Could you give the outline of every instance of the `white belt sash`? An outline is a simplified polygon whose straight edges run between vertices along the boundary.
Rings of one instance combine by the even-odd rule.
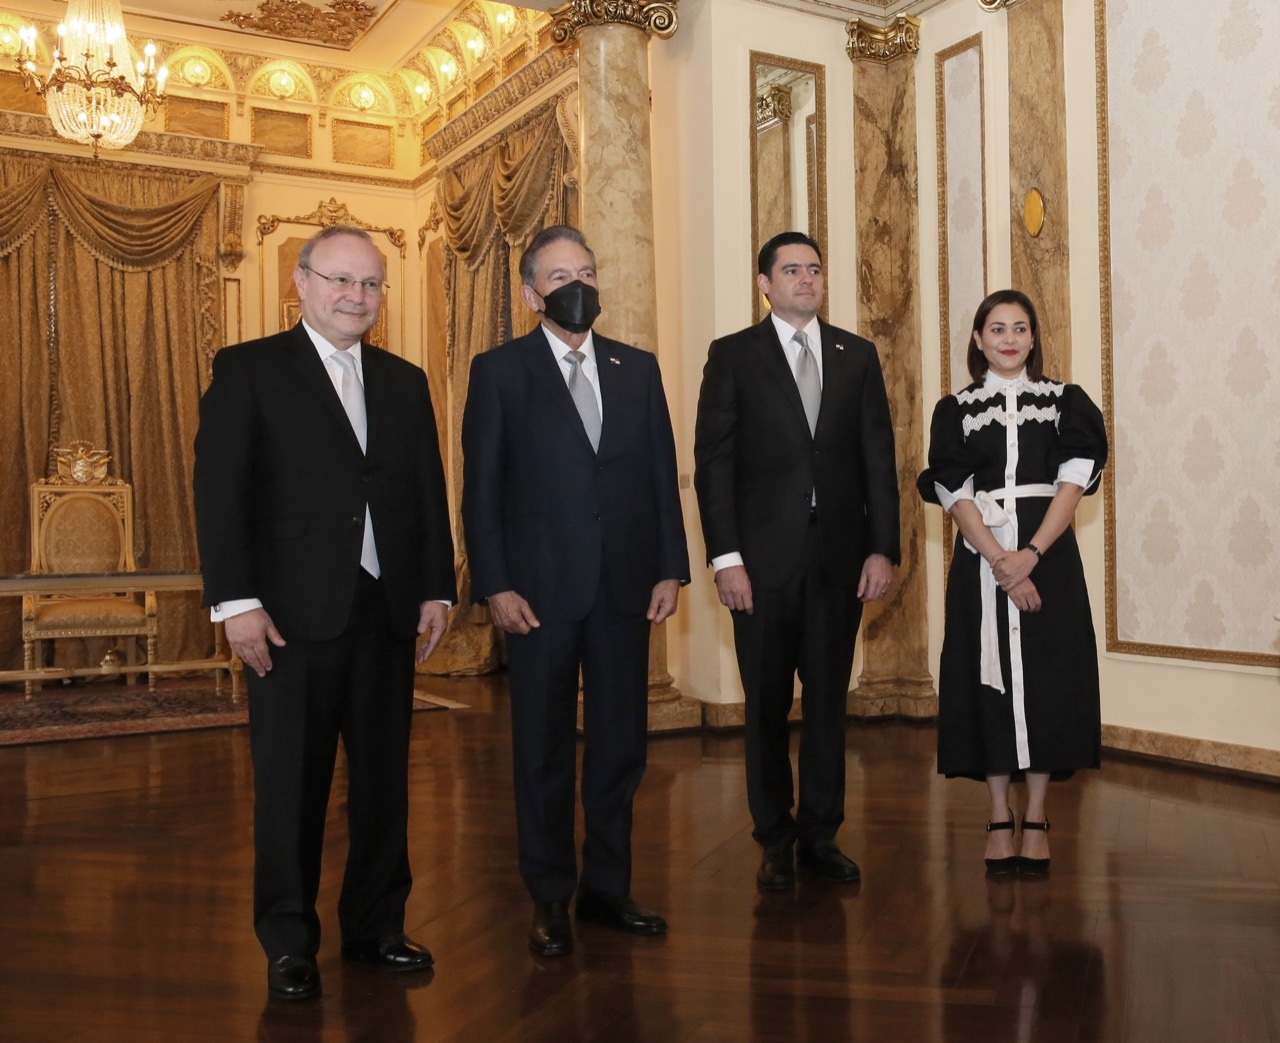
[[[1026,484],[975,493],[974,501],[979,510],[983,521],[1003,549],[1011,551],[1018,547],[1018,526],[1014,499],[1030,497],[1053,497],[1057,490],[1053,484]],[[998,586],[990,565],[985,558],[980,558],[981,623],[980,628],[980,681],[1002,693],[1006,692],[999,657],[999,642],[996,597]],[[1021,647],[1018,638],[1020,611],[1010,598],[1008,606],[1008,619],[1011,666],[1013,674],[1015,726],[1019,768],[1026,768],[1030,763],[1026,737],[1022,683]],[[965,539],[964,546],[976,555],[977,550]]]

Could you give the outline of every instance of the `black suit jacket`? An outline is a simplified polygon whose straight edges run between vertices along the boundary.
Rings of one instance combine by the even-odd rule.
[[[881,368],[872,342],[822,322],[823,395],[815,433],[811,435],[795,380],[770,315],[759,324],[712,342],[704,370],[695,431],[695,482],[708,560],[735,551],[742,554],[751,583],[766,588],[778,588],[800,569],[812,495],[816,493],[818,534],[824,570],[834,582],[857,583],[865,558],[875,552],[899,562],[899,502],[892,423]]]
[[[541,328],[473,359],[461,434],[464,453],[463,524],[475,602],[509,589],[521,594],[542,621],[567,622],[583,618],[594,604],[603,578],[624,615],[645,615],[654,584],[664,579],[689,580],[689,567],[678,488],[674,441],[657,361],[651,353],[593,334],[603,408],[599,452],[593,451],[546,336]]]
[[[285,639],[321,640],[335,638],[347,625],[358,574],[366,504],[370,510],[381,572],[397,637],[415,635],[422,600],[456,600],[446,489],[425,373],[419,367],[368,344],[361,351],[368,421],[367,454],[362,451],[339,398],[309,336],[300,324],[278,335],[225,348],[214,355],[212,383],[201,400],[194,478],[196,518],[206,605],[242,598],[259,598]]]

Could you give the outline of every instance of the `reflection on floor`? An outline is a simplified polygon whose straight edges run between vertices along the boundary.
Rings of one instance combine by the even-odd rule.
[[[576,928],[577,948],[567,959],[536,961],[524,947],[530,907],[516,874],[506,694],[499,680],[427,681],[430,693],[466,706],[414,716],[411,849],[416,878],[407,926],[438,958],[433,975],[406,979],[340,961],[334,911],[346,831],[341,776],[335,786],[320,906],[324,924],[321,1001],[290,1006],[266,1001],[263,959],[250,929],[250,765],[244,728],[0,748],[0,1038],[19,1040],[542,1040],[889,1041],[898,1042],[1280,1040],[1280,787],[1153,763],[1111,758],[1102,770],[1051,790],[1053,869],[1048,880],[987,881],[983,873],[985,802],[983,787],[934,775],[932,729],[903,722],[853,726],[849,731],[847,816],[840,841],[864,869],[861,887],[841,887],[802,876],[794,893],[760,895],[753,884],[759,856],[746,819],[741,734],[675,736],[654,741],[636,810],[634,894],[669,917],[665,938],[631,939],[588,924]]]

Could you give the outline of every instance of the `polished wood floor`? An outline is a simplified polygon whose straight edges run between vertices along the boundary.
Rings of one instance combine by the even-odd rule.
[[[1052,792],[1053,873],[1048,881],[989,882],[983,877],[983,788],[934,775],[932,729],[900,723],[853,726],[849,733],[847,819],[841,842],[865,871],[860,889],[802,879],[794,894],[762,896],[753,885],[758,856],[745,813],[741,735],[688,735],[655,740],[637,806],[635,894],[669,916],[667,937],[635,940],[585,924],[568,959],[537,961],[524,948],[530,906],[516,875],[506,699],[499,684],[433,681],[433,689],[469,707],[415,715],[411,852],[417,879],[408,910],[409,932],[434,950],[438,966],[430,976],[397,977],[339,960],[333,910],[345,839],[342,785],[335,787],[321,908],[327,934],[320,957],[323,998],[303,1005],[267,1001],[262,956],[250,928],[250,762],[243,728],[0,749],[0,1039],[7,1041],[461,1040],[466,1041],[867,1041],[968,1043],[1090,1041],[1157,1043],[1280,1040],[1280,786],[1120,758]]]

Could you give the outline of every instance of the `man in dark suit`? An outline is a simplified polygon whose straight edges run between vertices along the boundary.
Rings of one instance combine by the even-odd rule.
[[[385,267],[367,232],[330,226],[303,246],[294,274],[303,320],[289,331],[217,352],[196,438],[195,507],[206,602],[224,622],[229,646],[249,667],[250,742],[254,771],[254,928],[268,958],[268,992],[277,998],[302,999],[319,993],[317,895],[326,810],[339,736],[347,757],[349,852],[338,907],[343,956],[406,972],[431,967],[432,954],[403,934],[405,903],[412,884],[407,853],[407,776],[416,637],[427,634],[416,656],[425,660],[442,636],[449,604],[456,598],[445,485],[427,382],[422,369],[360,340],[377,318],[385,288]]]
[[[732,612],[737,658],[745,695],[747,790],[755,837],[765,850],[756,882],[764,890],[789,889],[795,880],[795,861],[830,880],[857,881],[861,871],[834,842],[844,812],[846,700],[862,604],[885,595],[899,559],[899,510],[893,432],[884,383],[874,344],[817,319],[825,288],[818,244],[802,233],[787,231],[766,242],[759,255],[757,285],[772,309],[760,324],[712,342],[704,372],[695,431],[695,484],[708,555],[720,600]],[[799,802],[796,813],[787,724],[797,672],[803,685]]]
[[[576,917],[642,935],[666,931],[662,917],[637,905],[630,896],[632,802],[645,767],[649,628],[671,616],[689,569],[678,490],[673,436],[657,363],[652,354],[591,333],[599,308],[594,256],[577,229],[556,225],[537,234],[521,258],[521,299],[542,318],[537,330],[475,358],[463,420],[464,475],[463,520],[474,599],[488,602],[494,624],[507,634],[520,872],[536,904],[528,943],[537,956],[562,956],[573,948],[567,902],[577,888]],[[575,727],[579,669],[583,679],[584,748],[582,794],[586,834],[578,876],[574,847]]]

